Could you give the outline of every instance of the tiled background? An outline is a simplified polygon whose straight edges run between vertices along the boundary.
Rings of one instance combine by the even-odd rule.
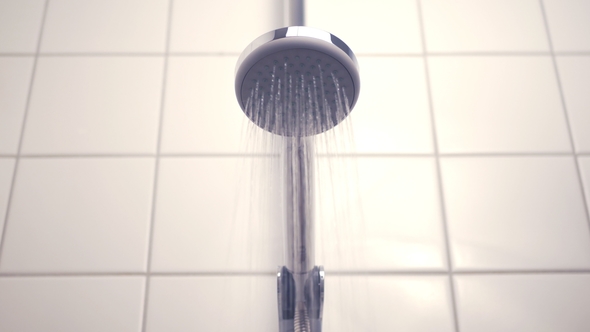
[[[239,52],[258,35],[283,25],[280,0],[87,0],[0,0],[0,291],[0,332],[55,331],[276,331],[275,268],[281,240],[275,225],[254,222],[236,208],[245,198],[239,184],[261,180],[255,171],[241,170],[245,156],[243,127],[247,124],[233,96],[233,70]],[[492,331],[579,332],[590,331],[590,235],[588,209],[590,202],[590,0],[307,0],[307,25],[330,31],[345,40],[359,57],[363,91],[351,118],[357,150],[346,157],[358,170],[358,191],[364,212],[362,233],[349,225],[319,237],[323,249],[318,261],[327,267],[325,331],[440,331],[483,332]],[[336,259],[349,250],[358,253],[361,259]]]

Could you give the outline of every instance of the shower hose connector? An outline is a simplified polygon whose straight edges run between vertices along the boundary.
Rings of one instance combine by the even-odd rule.
[[[316,266],[310,271],[306,273],[294,273],[284,266],[279,268],[277,275],[278,305],[279,323],[279,332],[321,332],[323,304],[324,300],[324,271],[322,266]]]

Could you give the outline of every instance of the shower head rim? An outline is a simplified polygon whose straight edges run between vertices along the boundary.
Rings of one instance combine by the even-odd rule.
[[[360,88],[360,78],[358,68],[358,62],[352,50],[341,39],[330,33],[319,29],[301,26],[292,26],[274,30],[262,35],[249,44],[241,54],[236,65],[235,74],[235,90],[239,105],[244,111],[246,100],[242,100],[242,90],[245,78],[250,70],[259,60],[275,53],[291,49],[308,49],[323,53],[333,58],[341,64],[348,72],[352,80],[354,96],[349,102],[349,109],[352,110],[358,99]]]

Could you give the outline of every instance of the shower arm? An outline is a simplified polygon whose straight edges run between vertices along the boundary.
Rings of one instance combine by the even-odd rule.
[[[324,276],[323,267],[315,266],[314,233],[314,187],[314,156],[313,141],[311,137],[290,136],[283,136],[282,162],[284,186],[284,236],[285,266],[279,268],[277,275],[279,320],[279,332],[321,332],[324,290]],[[304,0],[284,0],[284,17],[286,26],[304,26]]]

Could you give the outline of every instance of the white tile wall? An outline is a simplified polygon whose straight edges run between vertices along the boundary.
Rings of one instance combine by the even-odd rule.
[[[163,158],[160,163],[154,233],[152,261],[152,270],[159,271],[205,272],[210,271],[259,271],[274,272],[279,264],[282,253],[279,245],[281,236],[279,225],[255,215],[241,208],[251,195],[249,178],[238,178],[240,173],[250,175],[250,171],[238,171],[245,164],[243,158],[225,157],[185,157],[181,158]]]
[[[544,0],[542,1],[546,14],[553,45],[555,51],[590,51],[590,2],[585,0]]]
[[[586,92],[590,91],[590,56],[565,56],[557,58],[558,67],[570,124],[575,145],[577,152],[590,152],[590,94]]]
[[[104,154],[127,153],[155,153],[157,134],[160,106],[163,62],[161,58],[143,57],[46,57],[39,59],[24,137],[22,152],[28,154]]]
[[[438,331],[444,332],[454,331],[453,314],[451,308],[451,300],[448,278],[439,276],[411,276],[375,276],[331,277],[329,289],[331,296],[326,297],[324,327],[326,331],[333,332],[339,331],[344,332],[361,331],[417,331],[421,332]]]
[[[590,157],[583,157],[579,158],[579,165],[584,188],[585,190],[585,194],[586,202],[587,206],[590,206]]]
[[[140,330],[141,323],[143,295],[145,286],[144,278],[138,277],[29,277],[25,278],[3,277],[0,281],[0,330],[29,332],[42,331],[61,331],[65,332],[86,331],[93,332],[104,331],[123,332]]]
[[[421,53],[422,49],[416,1],[410,0],[386,1],[374,0],[366,0],[362,2],[351,0],[317,0],[313,1],[306,1],[306,25],[328,31],[340,38],[350,45],[354,52],[358,54],[367,53],[375,54],[400,53]]]
[[[272,214],[280,204],[268,170],[274,158],[250,155],[252,134],[234,98],[233,73],[237,55],[258,35],[283,25],[282,3],[273,0],[33,1],[0,0],[0,227],[0,331],[253,331],[276,332],[275,268],[281,261],[281,231]],[[333,168],[321,171],[318,202],[318,263],[326,265],[325,331],[590,331],[587,312],[590,284],[590,160],[588,80],[590,35],[588,1],[441,1],[429,0],[363,1],[307,0],[307,23],[340,36],[358,54],[362,80],[361,97],[350,119],[356,145],[346,158],[331,158]],[[333,135],[345,135],[339,127]]]
[[[234,78],[234,68],[238,58],[234,56],[210,56],[188,57],[182,57],[171,57],[169,61],[165,102],[162,138],[162,152],[169,153],[237,153],[241,151],[242,125],[246,117],[235,100]]]
[[[415,57],[359,57],[359,65],[362,71],[361,96],[351,114],[353,122],[356,151],[364,153],[433,153],[433,140],[423,59]]]
[[[42,52],[146,52],[165,52],[165,38],[168,13],[168,0],[113,0],[81,2],[74,0],[52,0],[48,9],[41,48]]]
[[[457,270],[468,270],[569,269],[579,269],[590,268],[590,236],[583,199],[573,157],[548,157],[445,158],[441,160],[443,182],[453,262]]]
[[[277,314],[276,301],[276,280],[273,276],[253,277],[222,277],[203,276],[199,277],[152,277],[149,290],[151,299],[148,311],[147,332],[157,332],[176,331],[180,332],[199,331],[252,331],[269,332],[276,331]]]
[[[521,0],[517,1],[503,0],[488,1],[484,0],[460,0],[456,1],[432,0],[423,0],[422,6],[427,49],[430,52],[495,52],[518,51],[548,51],[548,43],[541,10],[538,0]]]
[[[0,238],[2,237],[2,233],[5,219],[12,181],[13,177],[15,161],[14,158],[0,158],[0,228]]]
[[[0,154],[16,154],[18,146],[30,83],[33,64],[33,57],[2,57],[0,60]]]
[[[350,204],[358,204],[358,200],[347,202],[340,200],[336,201],[336,211],[326,208],[329,212],[318,219],[319,239],[317,246],[318,254],[327,271],[351,271],[434,270],[442,271],[447,268],[440,208],[440,199],[436,179],[436,170],[433,158],[417,158],[366,157],[348,161],[358,163],[358,195],[364,211],[363,220],[349,218]],[[339,165],[324,160],[325,168],[319,175],[325,179]],[[320,200],[321,206],[333,207],[334,203],[329,198]],[[341,174],[337,179],[344,178]]]
[[[590,307],[590,275],[557,275],[553,274],[529,275],[517,275],[456,276],[456,289],[461,331],[469,332],[516,331],[537,331],[541,332],[564,331],[571,331],[580,332],[585,331],[590,324],[590,318],[587,314],[586,308]]]
[[[201,1],[183,0],[174,1],[170,42],[170,51],[175,52],[230,53],[239,53],[257,37],[271,30],[282,27],[282,2],[272,0],[254,0],[244,1],[222,0],[205,0]]]
[[[134,272],[145,271],[146,263],[154,162],[152,158],[55,158],[45,159],[32,158],[20,160],[12,201],[0,265],[0,272]]]
[[[0,2],[0,52],[29,53],[34,53],[37,47],[41,23],[44,7],[46,1],[42,0],[25,0],[23,1],[4,1]]]
[[[440,151],[444,153],[496,152],[567,152],[571,148],[553,65],[549,56],[528,57],[524,56],[472,56],[448,57],[432,57],[428,59],[430,74],[434,114]]]

